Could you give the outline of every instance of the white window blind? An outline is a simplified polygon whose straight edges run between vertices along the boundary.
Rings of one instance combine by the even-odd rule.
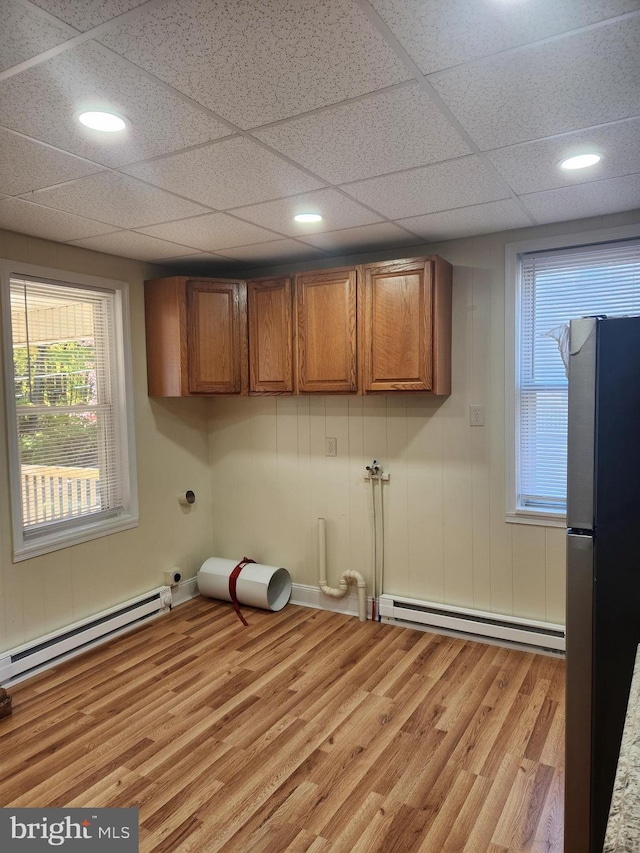
[[[15,479],[13,486],[15,552],[52,550],[41,545],[51,540],[57,547],[87,538],[87,530],[99,536],[125,517],[130,521],[135,511],[131,480],[127,397],[122,346],[122,325],[120,291],[13,274],[9,279],[10,324],[14,399],[9,409],[14,422],[12,429]]]
[[[619,316],[640,313],[640,241],[632,240],[574,248],[521,254],[520,259],[520,305],[518,370],[517,377],[517,508],[561,512],[566,509],[567,378],[558,343],[565,334],[565,328],[571,319],[595,315]]]

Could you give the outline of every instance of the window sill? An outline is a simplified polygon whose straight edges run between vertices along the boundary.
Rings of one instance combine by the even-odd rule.
[[[108,535],[137,527],[139,522],[137,515],[124,514],[108,521],[102,521],[93,525],[88,524],[82,528],[48,536],[44,536],[36,541],[22,542],[14,548],[13,562],[17,563],[28,559]]]
[[[566,514],[562,513],[548,513],[533,511],[520,510],[512,513],[506,513],[504,522],[511,523],[560,528],[566,528]]]

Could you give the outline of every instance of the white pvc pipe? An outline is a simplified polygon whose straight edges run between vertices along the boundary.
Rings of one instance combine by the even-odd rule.
[[[237,579],[236,588],[236,596],[240,604],[276,611],[281,610],[289,600],[291,593],[291,579],[287,569],[248,562],[242,569]],[[239,562],[235,560],[211,557],[202,564],[197,576],[198,589],[202,595],[227,601],[232,601],[229,589],[229,579],[232,572]]]
[[[347,570],[341,575],[338,588],[328,587],[327,576],[326,539],[326,519],[318,518],[319,570],[319,587],[325,595],[338,599],[347,595],[349,583],[357,585],[358,597],[358,611],[360,621],[366,622],[366,581],[360,573],[354,570]]]

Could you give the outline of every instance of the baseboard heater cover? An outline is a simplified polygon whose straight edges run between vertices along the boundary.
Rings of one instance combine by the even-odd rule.
[[[171,587],[163,586],[136,597],[106,610],[21,646],[0,654],[0,685],[25,677],[63,660],[74,654],[92,647],[168,611],[172,603]]]
[[[565,629],[563,625],[519,618],[407,598],[382,594],[379,599],[379,610],[381,618],[408,623],[415,623],[437,629],[443,629],[488,638],[559,651],[565,651]]]

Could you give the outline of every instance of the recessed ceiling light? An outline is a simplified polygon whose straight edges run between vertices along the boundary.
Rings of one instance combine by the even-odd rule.
[[[82,124],[91,129],[109,133],[122,131],[126,126],[125,120],[115,114],[103,111],[86,111],[78,115],[78,119]]]
[[[295,221],[303,223],[314,223],[322,221],[322,216],[318,214],[314,213],[301,213],[294,216]]]
[[[560,166],[564,169],[571,170],[583,169],[596,164],[602,159],[601,155],[594,153],[589,153],[570,157],[560,162]]]

